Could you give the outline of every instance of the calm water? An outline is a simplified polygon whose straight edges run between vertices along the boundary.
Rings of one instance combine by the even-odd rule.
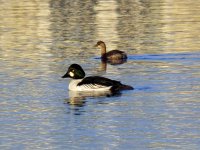
[[[161,149],[181,149],[196,150],[200,148],[200,46],[200,1],[183,0],[159,0],[155,1],[113,0],[94,0],[76,1],[50,0],[36,1],[20,0],[1,0],[0,11],[0,80],[0,149],[4,150],[59,149],[69,149],[82,150],[95,149],[100,150]],[[134,91],[124,91],[114,96],[108,96],[104,94],[86,94],[67,91],[69,80],[60,78],[71,63],[80,63],[88,75],[101,75],[118,80],[135,87]],[[121,49],[129,54],[128,61],[120,65],[102,64],[99,58],[100,51],[92,46],[99,40],[106,41],[108,49]]]

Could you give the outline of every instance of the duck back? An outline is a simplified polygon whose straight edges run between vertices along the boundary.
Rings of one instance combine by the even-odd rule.
[[[116,60],[117,59],[127,59],[127,56],[125,52],[118,50],[113,50],[111,51],[110,51],[103,55],[102,58],[104,58],[105,60],[105,58],[109,60],[110,59]]]

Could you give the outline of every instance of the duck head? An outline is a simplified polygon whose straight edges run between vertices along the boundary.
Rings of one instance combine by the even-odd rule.
[[[63,76],[61,77],[64,78],[70,78],[77,79],[81,79],[85,77],[85,73],[81,66],[77,64],[74,64],[70,65],[70,67],[68,69],[67,73]]]

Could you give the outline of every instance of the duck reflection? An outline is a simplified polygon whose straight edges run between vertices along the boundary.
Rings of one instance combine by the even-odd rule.
[[[120,60],[101,60],[100,66],[99,69],[100,67],[99,71],[102,72],[106,72],[107,68],[107,64],[114,65],[119,65],[127,62],[127,60],[122,59]]]
[[[76,106],[81,107],[85,105],[87,99],[90,98],[102,98],[116,96],[122,95],[118,92],[104,91],[100,91],[96,92],[98,91],[87,92],[83,92],[69,91],[69,98],[65,101],[67,104]]]

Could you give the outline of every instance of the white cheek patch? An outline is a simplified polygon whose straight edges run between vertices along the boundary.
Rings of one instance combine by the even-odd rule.
[[[70,77],[74,77],[74,73],[73,72],[69,72]]]

